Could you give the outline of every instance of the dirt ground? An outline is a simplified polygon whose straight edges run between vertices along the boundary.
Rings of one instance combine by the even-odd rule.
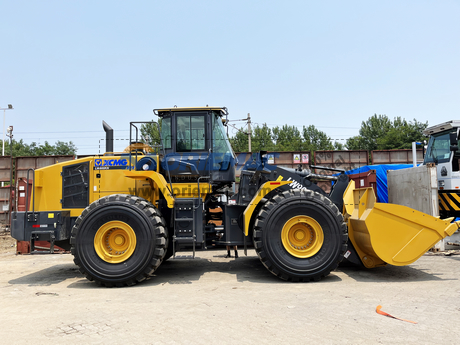
[[[130,344],[276,344],[280,343],[353,344],[457,344],[460,336],[460,255],[426,255],[413,264],[405,267],[390,266],[368,270],[355,267],[341,267],[319,283],[289,283],[280,280],[268,272],[252,250],[238,259],[225,259],[225,251],[198,252],[196,259],[180,258],[163,262],[153,279],[129,288],[102,288],[87,280],[80,274],[70,254],[38,255],[15,255],[11,239],[0,238],[2,252],[0,256],[0,338],[3,344],[49,343]],[[395,316],[417,322],[413,324],[377,314],[375,308],[382,304],[382,310]]]
[[[2,229],[0,229],[0,254],[9,253],[15,253],[16,251],[16,240],[14,240],[6,230]]]

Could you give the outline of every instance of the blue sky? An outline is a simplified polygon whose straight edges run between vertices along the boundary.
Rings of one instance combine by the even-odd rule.
[[[460,1],[389,0],[385,1],[200,1],[46,1],[0,1],[1,20],[0,25],[0,108],[12,103],[15,109],[6,112],[6,126],[14,125],[14,139],[39,142],[73,141],[82,155],[103,152],[98,141],[103,138],[102,119],[114,129],[116,139],[128,139],[129,122],[155,119],[151,109],[175,106],[227,106],[232,119],[242,119],[250,112],[254,123],[272,126],[288,124],[300,126],[313,124],[334,139],[344,139],[357,134],[361,123],[375,113],[433,124],[460,118]],[[114,149],[120,151],[125,147],[126,140],[118,140]]]

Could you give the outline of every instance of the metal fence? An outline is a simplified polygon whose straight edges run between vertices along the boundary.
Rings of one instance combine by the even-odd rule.
[[[13,164],[13,172],[11,169],[11,156],[0,156],[0,182],[2,186],[0,188],[0,225],[6,226],[10,224],[10,215],[16,204],[16,197],[17,183],[19,180],[26,179],[28,169],[36,169],[48,166],[60,162],[68,161],[74,159],[74,156],[70,155],[63,155],[59,156],[43,156],[21,157],[17,157],[12,160]],[[14,182],[14,189],[11,189],[9,185],[10,179]],[[33,180],[33,174],[30,174],[29,179]],[[14,174],[11,177],[11,171]]]

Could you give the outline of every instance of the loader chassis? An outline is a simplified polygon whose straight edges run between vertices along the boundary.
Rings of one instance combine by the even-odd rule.
[[[316,281],[328,275],[344,258],[370,268],[387,264],[407,264],[416,260],[433,241],[453,231],[457,226],[422,214],[424,222],[407,218],[397,204],[387,209],[374,203],[372,189],[355,189],[343,171],[336,176],[321,176],[302,168],[292,169],[273,166],[267,163],[265,152],[258,153],[242,169],[238,191],[234,192],[236,158],[225,132],[227,109],[219,107],[155,109],[154,113],[161,119],[161,144],[156,153],[140,135],[140,122],[130,123],[130,144],[124,153],[113,153],[110,145],[113,135],[109,126],[104,122],[108,144],[104,155],[84,158],[31,171],[34,183],[30,203],[24,212],[14,212],[12,219],[12,236],[19,240],[45,240],[69,243],[76,264],[88,279],[109,287],[131,285],[151,277],[162,262],[186,250],[194,256],[196,251],[231,246],[253,247],[266,268],[281,279],[292,281]],[[334,181],[331,192],[327,194],[315,184],[324,177]],[[385,238],[385,220],[391,221],[395,232],[389,240]],[[413,232],[409,237],[399,228],[408,224]],[[375,237],[383,238],[378,243],[372,242]],[[374,208],[386,212],[384,217]]]

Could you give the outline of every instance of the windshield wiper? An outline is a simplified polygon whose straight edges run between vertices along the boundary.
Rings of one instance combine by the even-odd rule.
[[[432,146],[430,153],[431,157],[432,157],[435,164],[438,164],[438,160],[437,155],[435,156],[433,152],[433,150],[436,151],[436,149]]]

